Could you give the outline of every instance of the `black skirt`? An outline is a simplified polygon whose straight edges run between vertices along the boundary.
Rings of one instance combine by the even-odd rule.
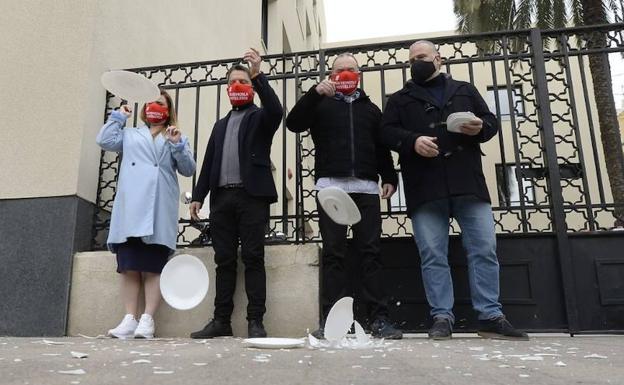
[[[117,250],[117,272],[120,273],[127,271],[131,271],[146,272],[160,274],[168,260],[170,249],[164,245],[154,244],[146,244],[139,238],[131,238],[124,243],[118,245]]]

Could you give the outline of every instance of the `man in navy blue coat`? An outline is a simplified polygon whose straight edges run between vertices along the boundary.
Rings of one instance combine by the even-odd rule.
[[[441,58],[434,44],[428,41],[417,41],[410,48],[411,78],[404,87],[389,98],[382,120],[382,141],[390,148],[399,153],[408,211],[413,225],[414,237],[420,253],[423,282],[433,321],[429,336],[434,339],[450,339],[455,318],[452,309],[454,304],[453,287],[448,260],[449,221],[451,217],[456,219],[462,229],[462,240],[466,253],[473,309],[477,311],[480,322],[479,334],[485,337],[512,339],[528,339],[526,333],[517,330],[506,320],[499,302],[499,267],[496,252],[496,238],[489,194],[482,169],[480,143],[486,142],[496,135],[499,127],[497,119],[490,111],[475,87],[469,83],[455,80],[440,72]],[[474,118],[462,125],[459,133],[449,132],[443,123],[453,112],[473,112]]]

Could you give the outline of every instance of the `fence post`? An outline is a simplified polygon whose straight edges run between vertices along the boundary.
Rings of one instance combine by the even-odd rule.
[[[571,335],[579,331],[579,324],[577,303],[575,289],[575,281],[570,243],[568,237],[561,182],[561,178],[556,148],[554,128],[550,104],[543,47],[543,41],[540,29],[534,28],[530,30],[530,39],[532,50],[539,122],[541,123],[541,129],[547,168],[547,179],[551,202],[551,217],[556,236],[563,291],[568,322],[568,328]]]

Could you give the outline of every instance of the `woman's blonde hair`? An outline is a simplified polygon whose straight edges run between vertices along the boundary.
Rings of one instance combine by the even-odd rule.
[[[177,117],[174,104],[172,99],[169,93],[165,89],[160,89],[160,94],[165,97],[168,107],[168,111],[169,115],[167,120],[166,120],[164,125],[164,129],[169,126],[178,126]],[[147,103],[141,108],[140,118],[146,125],[150,126],[150,124],[147,120],[145,111]]]

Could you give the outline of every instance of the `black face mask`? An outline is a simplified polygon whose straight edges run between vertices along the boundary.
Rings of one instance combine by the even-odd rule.
[[[415,60],[411,65],[410,72],[411,70],[411,77],[414,83],[421,85],[425,83],[428,78],[435,73],[436,69],[433,61]]]

